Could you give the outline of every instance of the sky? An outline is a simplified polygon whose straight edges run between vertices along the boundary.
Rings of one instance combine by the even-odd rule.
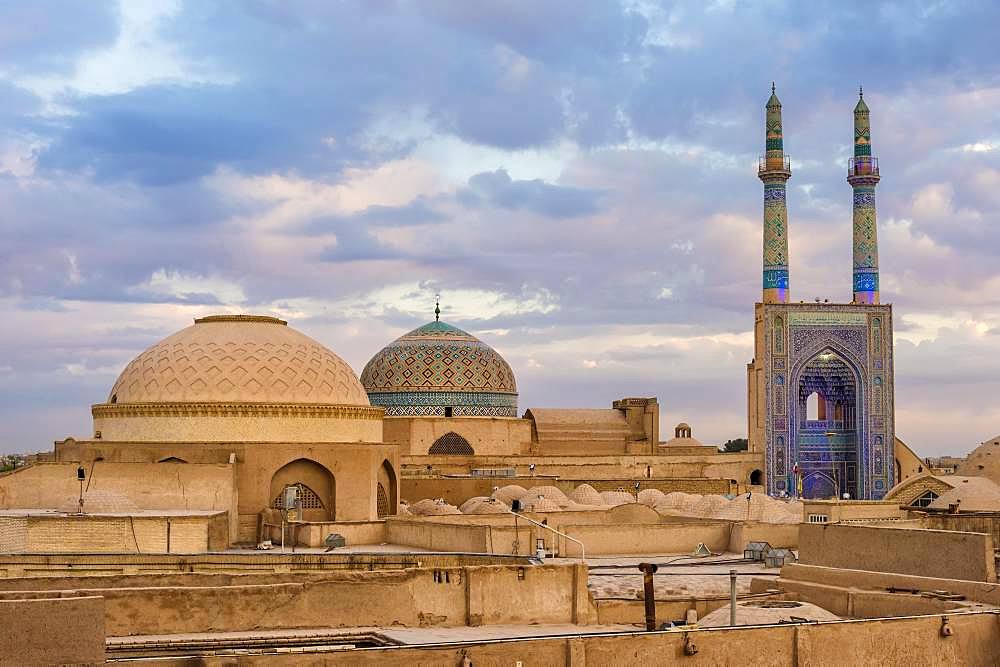
[[[702,2],[510,0],[500,3],[433,0],[193,0],[153,1],[0,0],[0,453],[50,450],[53,439],[91,434],[90,404],[103,402],[120,369],[143,349],[205,314],[246,312],[278,315],[335,351],[358,371],[387,342],[432,318],[435,294],[441,294],[442,319],[474,333],[502,353],[516,372],[521,407],[604,407],[623,396],[658,396],[663,432],[685,420],[704,443],[746,436],[746,364],[752,357],[753,302],[760,299],[762,194],[754,168],[764,145],[764,107],[773,79],[784,107],[785,149],[793,163],[788,195],[792,299],[851,300],[851,189],[845,180],[858,87],[863,84],[882,176],[878,191],[882,301],[894,304],[897,434],[922,456],[961,454],[1000,432],[1000,56],[995,46],[1000,4],[989,2]]]

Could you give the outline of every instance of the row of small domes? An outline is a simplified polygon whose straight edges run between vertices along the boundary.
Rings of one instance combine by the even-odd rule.
[[[108,403],[209,402],[293,403],[355,405],[407,403],[430,404],[482,402],[482,396],[499,398],[500,402],[516,406],[516,383],[510,366],[496,351],[467,332],[437,320],[411,331],[386,346],[367,363],[360,380],[348,364],[334,352],[277,318],[251,315],[222,315],[196,319],[194,324],[171,335],[147,349],[127,365],[110,391]]]

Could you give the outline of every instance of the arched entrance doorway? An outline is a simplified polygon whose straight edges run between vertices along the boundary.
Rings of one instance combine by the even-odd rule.
[[[269,491],[270,507],[283,510],[283,492],[286,486],[295,485],[299,487],[299,500],[302,511],[302,521],[335,521],[335,478],[327,468],[312,460],[303,458],[291,461],[276,471],[272,477]]]
[[[749,478],[749,483],[752,485],[759,485],[763,484],[763,474],[761,470],[755,469],[750,473]]]
[[[853,366],[843,355],[832,349],[826,348],[811,358],[799,370],[794,391],[790,397],[791,427],[794,432],[792,463],[798,465],[798,473],[801,477],[801,495],[805,498],[825,498],[850,493],[853,498],[859,497],[860,477],[858,448],[862,441],[861,424],[857,417],[861,398],[861,378]],[[795,489],[798,482],[792,478],[788,487]]]
[[[396,514],[398,501],[396,477],[395,473],[389,461],[384,460],[378,471],[377,484],[377,516],[380,518]]]
[[[818,499],[836,497],[838,494],[838,489],[835,480],[826,474],[819,472],[813,472],[803,477],[803,492],[802,494],[804,498],[814,498]]]

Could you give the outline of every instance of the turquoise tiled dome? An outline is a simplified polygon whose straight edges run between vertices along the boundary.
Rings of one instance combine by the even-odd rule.
[[[402,336],[385,347],[368,362],[361,376],[361,382],[368,393],[371,404],[384,407],[388,416],[472,416],[517,417],[517,391],[514,375],[508,363],[492,348],[468,333],[444,322],[433,321]]]

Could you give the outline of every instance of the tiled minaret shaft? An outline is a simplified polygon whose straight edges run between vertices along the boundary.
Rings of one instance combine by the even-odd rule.
[[[789,161],[783,150],[781,104],[775,93],[775,88],[772,83],[772,93],[766,105],[766,153],[759,163],[758,175],[764,186],[763,271],[763,303],[787,303],[789,299],[788,243],[786,196],[786,182],[791,176]]]
[[[875,188],[880,179],[877,159],[872,155],[869,110],[860,92],[858,102],[854,110],[854,155],[850,162],[847,180],[853,187],[853,297],[854,303],[879,304],[879,283],[878,250],[875,196]]]

